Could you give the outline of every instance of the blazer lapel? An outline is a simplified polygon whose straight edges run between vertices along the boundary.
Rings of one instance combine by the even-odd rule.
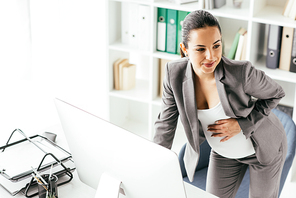
[[[236,118],[236,116],[233,111],[229,103],[225,89],[224,84],[221,82],[225,76],[224,75],[223,65],[223,61],[222,59],[218,65],[215,70],[215,74],[216,84],[220,100],[223,108],[226,115],[233,118]]]
[[[185,111],[187,118],[189,122],[190,126],[192,132],[193,140],[197,140],[190,143],[194,143],[195,147],[194,149],[197,151],[199,150],[199,145],[195,145],[198,144],[199,136],[199,125],[197,113],[197,107],[195,94],[194,83],[194,78],[190,60],[188,60],[187,68],[186,71],[186,75],[187,79],[183,82],[183,95]]]

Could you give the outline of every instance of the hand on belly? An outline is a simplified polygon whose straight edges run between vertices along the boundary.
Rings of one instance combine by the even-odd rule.
[[[230,119],[225,119],[217,120],[215,123],[215,124],[208,125],[208,129],[207,130],[213,133],[211,136],[212,137],[225,137],[221,139],[220,142],[224,142],[228,140],[241,132],[241,129],[239,125],[237,120],[233,118],[228,118]]]

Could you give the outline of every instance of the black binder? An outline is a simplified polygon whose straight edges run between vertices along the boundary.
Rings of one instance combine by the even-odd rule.
[[[291,55],[290,70],[292,72],[296,72],[296,30],[294,30],[293,42],[292,47]]]
[[[268,39],[267,48],[266,67],[268,68],[275,69],[279,67],[280,51],[281,47],[282,31],[283,27],[281,26],[273,25],[269,25]]]

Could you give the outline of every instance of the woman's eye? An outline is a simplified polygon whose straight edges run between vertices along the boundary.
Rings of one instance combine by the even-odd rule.
[[[201,51],[205,51],[205,49],[203,48],[199,48],[195,51],[203,52]]]
[[[221,46],[219,45],[215,45],[214,48],[215,49],[219,48]]]

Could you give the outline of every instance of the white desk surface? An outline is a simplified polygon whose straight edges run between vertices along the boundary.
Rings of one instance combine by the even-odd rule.
[[[70,183],[63,185],[58,188],[59,197],[62,198],[94,198],[95,196],[96,190],[88,186],[80,181],[76,172],[76,170],[73,175],[74,175],[73,179]],[[184,185],[186,190],[187,198],[194,198],[198,197],[207,198],[216,198],[216,196],[214,196],[203,191],[203,190],[199,189],[192,185],[185,182],[184,181]],[[20,194],[15,196],[11,196],[6,190],[1,187],[0,188],[0,197],[3,198],[22,198],[26,197]],[[37,195],[36,198],[38,197]]]
[[[79,178],[76,169],[73,174],[73,178],[71,182],[68,183],[58,187],[58,191],[59,195],[60,198],[94,198],[96,193],[96,190],[81,182]],[[217,196],[214,196],[192,185],[185,182],[184,181],[184,185],[186,190],[187,198],[194,198],[198,197],[207,198],[214,198]],[[47,131],[52,132],[57,134],[57,138],[56,143],[60,146],[68,151],[69,151],[67,143],[61,126],[60,125],[56,125],[56,126],[49,127],[39,133],[41,134],[45,131]],[[3,198],[24,198],[25,196],[21,194],[20,194],[13,196],[8,193],[5,189],[0,186],[0,197]],[[35,134],[26,134],[29,136]],[[35,196],[36,198],[39,196]]]

